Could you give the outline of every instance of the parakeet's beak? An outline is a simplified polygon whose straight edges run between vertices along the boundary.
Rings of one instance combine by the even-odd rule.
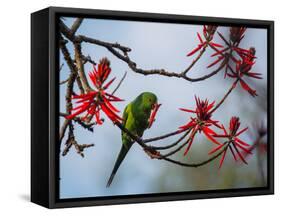
[[[155,117],[159,108],[161,105],[162,104],[158,104],[157,103],[153,104],[153,105],[151,113],[149,120],[149,124],[148,128],[150,128],[155,120]]]

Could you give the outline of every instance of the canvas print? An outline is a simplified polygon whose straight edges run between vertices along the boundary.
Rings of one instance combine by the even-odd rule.
[[[60,17],[58,34],[59,42],[59,143],[60,147],[59,158],[59,199],[102,197],[126,195],[135,195],[232,189],[267,187],[267,93],[267,68],[267,29],[236,25],[230,26],[221,25],[169,23],[92,18]]]

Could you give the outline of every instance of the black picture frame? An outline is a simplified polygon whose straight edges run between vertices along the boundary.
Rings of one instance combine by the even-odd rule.
[[[36,12],[31,15],[31,201],[40,205],[51,208],[120,204],[130,203],[151,202],[213,198],[243,196],[274,194],[274,21],[238,19],[178,15],[116,11],[54,7],[50,7]],[[58,29],[58,23],[57,21],[59,16],[68,16],[79,17],[142,21],[173,23],[201,24],[236,25],[242,25],[259,28],[266,28],[268,36],[268,51],[267,55],[268,63],[268,129],[269,133],[268,138],[268,183],[267,187],[255,188],[189,192],[165,193],[148,195],[132,195],[105,197],[68,199],[58,199],[59,186],[58,181],[58,160],[59,148],[56,144],[58,139],[59,116],[58,103],[58,74],[54,73],[59,69],[58,56],[58,38],[56,33]]]

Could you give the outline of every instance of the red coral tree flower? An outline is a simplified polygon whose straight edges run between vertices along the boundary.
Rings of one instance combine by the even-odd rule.
[[[214,47],[212,47],[216,52],[210,56],[213,57],[218,56],[218,58],[213,62],[207,66],[208,68],[213,66],[222,61],[223,59],[227,64],[226,63],[225,74],[224,78],[225,77],[228,70],[231,66],[230,65],[230,61],[228,60],[232,60],[236,65],[239,61],[239,59],[233,54],[237,53],[239,57],[243,58],[246,57],[255,58],[251,51],[246,49],[240,48],[239,45],[241,41],[244,37],[245,35],[246,27],[230,27],[230,33],[229,38],[230,38],[229,42],[219,31],[218,34],[223,41],[224,41],[226,45],[227,46],[220,50],[218,48]]]
[[[255,90],[252,88],[242,79],[244,76],[256,79],[262,79],[261,74],[259,73],[251,72],[252,67],[255,63],[254,58],[255,60],[254,54],[255,56],[255,48],[251,47],[249,50],[249,54],[244,54],[246,55],[242,56],[242,61],[239,60],[236,65],[236,71],[235,71],[230,67],[229,66],[230,72],[225,73],[229,76],[229,77],[237,79],[238,77],[239,81],[239,82],[242,88],[246,91],[252,96],[254,97],[257,96],[256,90]]]
[[[179,109],[183,111],[191,113],[196,114],[196,117],[191,117],[191,119],[188,123],[184,125],[179,127],[180,131],[183,132],[181,131],[191,130],[191,134],[188,139],[188,146],[185,151],[184,154],[185,155],[187,154],[193,142],[195,136],[197,132],[203,132],[207,139],[208,139],[212,142],[218,145],[220,145],[220,143],[212,137],[217,134],[209,127],[214,126],[221,129],[221,126],[217,123],[220,123],[211,119],[212,115],[212,108],[214,107],[215,101],[210,104],[208,100],[201,100],[195,96],[196,104],[196,108],[197,109],[193,110],[182,108]]]
[[[217,26],[213,26],[211,25],[205,26],[204,24],[203,29],[203,33],[205,40],[203,40],[201,36],[197,31],[197,36],[199,40],[200,43],[198,44],[196,48],[195,48],[187,54],[187,56],[191,56],[203,48],[208,46],[209,44],[213,46],[214,47],[218,47],[222,48],[223,46],[219,44],[210,41],[212,40],[217,28]]]
[[[97,67],[98,68],[94,67],[92,72],[89,73],[90,80],[91,80],[95,88],[88,92],[84,94],[78,95],[73,95],[72,98],[77,100],[76,103],[81,104],[71,110],[75,112],[73,112],[69,115],[65,117],[68,119],[72,119],[82,113],[87,113],[80,120],[86,121],[90,121],[94,116],[97,124],[101,125],[103,122],[100,117],[100,112],[103,111],[109,119],[113,122],[119,122],[123,119],[116,114],[119,110],[114,106],[113,107],[112,102],[119,102],[123,100],[105,91],[109,88],[109,86],[115,81],[115,77],[109,81],[105,85],[104,83],[108,78],[111,72],[110,63],[107,58],[102,58]]]
[[[238,137],[243,133],[248,130],[248,127],[245,128],[238,131],[240,127],[240,121],[238,117],[233,117],[230,119],[229,126],[229,131],[228,133],[223,125],[222,127],[224,132],[225,133],[221,135],[217,134],[212,135],[217,138],[226,138],[229,140],[228,141],[224,143],[219,145],[209,152],[209,154],[212,154],[218,151],[224,147],[225,147],[222,154],[219,167],[221,168],[225,158],[227,150],[230,149],[232,155],[235,161],[237,161],[237,155],[246,165],[247,163],[241,151],[240,153],[241,150],[246,153],[248,154],[252,154],[251,152],[250,145],[239,138]]]
[[[230,30],[230,40],[235,44],[239,44],[244,37],[246,35],[244,34],[247,28],[245,27],[231,27]]]

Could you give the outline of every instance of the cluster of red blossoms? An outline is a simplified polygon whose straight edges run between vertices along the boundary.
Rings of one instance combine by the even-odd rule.
[[[224,133],[225,134],[215,134],[214,137],[221,138],[225,138],[229,140],[223,144],[221,144],[208,153],[212,154],[223,148],[226,144],[227,145],[224,150],[220,161],[220,167],[222,166],[226,153],[228,149],[229,148],[233,157],[236,162],[237,160],[237,155],[246,165],[247,163],[243,155],[245,155],[244,153],[248,154],[252,154],[251,151],[250,145],[237,137],[249,129],[247,127],[238,131],[240,126],[240,122],[238,117],[233,117],[230,119],[229,126],[229,131],[228,133],[223,125],[222,126]],[[243,151],[243,154],[239,151]]]
[[[204,24],[203,29],[204,41],[201,36],[197,31],[197,36],[200,42],[197,47],[192,50],[192,51],[187,54],[187,56],[191,56],[200,50],[209,45],[211,45],[215,47],[218,47],[223,48],[223,46],[219,44],[210,41],[214,38],[213,37],[215,32],[216,32],[217,26],[210,26],[212,25],[205,26]]]
[[[92,72],[89,73],[89,77],[95,89],[93,89],[84,94],[78,95],[73,95],[72,98],[77,100],[76,103],[80,105],[72,109],[72,113],[65,118],[72,119],[82,113],[86,113],[80,120],[87,121],[91,121],[92,118],[95,117],[96,123],[101,125],[103,122],[100,116],[100,112],[103,111],[109,119],[113,122],[119,122],[123,119],[116,114],[119,110],[114,106],[113,107],[112,102],[119,102],[123,100],[111,94],[106,91],[110,86],[114,82],[115,78],[112,79],[105,84],[105,83],[109,76],[111,72],[110,63],[107,58],[102,58],[97,67],[94,67]]]
[[[211,119],[212,115],[212,108],[214,107],[215,101],[210,104],[209,103],[207,99],[205,100],[201,100],[195,96],[196,104],[196,108],[197,109],[193,110],[182,108],[179,109],[183,111],[196,114],[196,117],[191,117],[189,122],[186,124],[180,127],[180,132],[188,130],[191,130],[191,134],[188,141],[188,145],[184,153],[185,156],[188,152],[193,142],[195,136],[197,132],[201,132],[202,131],[207,138],[213,142],[219,145],[220,145],[220,143],[216,141],[213,137],[216,133],[209,127],[214,126],[221,129],[221,126],[217,123],[219,122]]]
[[[197,36],[200,42],[198,46],[193,50],[186,55],[191,56],[200,50],[204,47],[209,46],[216,52],[212,54],[211,57],[216,57],[218,58],[206,67],[209,68],[221,62],[225,65],[225,72],[224,77],[228,77],[238,79],[240,84],[242,88],[246,91],[252,96],[257,96],[256,90],[255,90],[247,84],[243,78],[246,77],[258,79],[262,79],[261,74],[250,71],[255,63],[255,48],[251,47],[248,49],[241,48],[239,45],[245,35],[246,27],[230,27],[229,41],[219,32],[217,32],[220,37],[224,42],[225,46],[215,43],[211,42],[218,26],[203,26],[203,32],[206,40],[204,42],[198,32]],[[232,67],[233,63],[235,66],[235,71]]]
[[[192,110],[183,108],[179,109],[186,112],[192,113],[196,115],[195,117],[191,117],[189,122],[185,125],[181,126],[179,131],[182,132],[187,130],[191,130],[191,134],[188,138],[187,144],[188,144],[184,154],[185,156],[188,152],[193,142],[195,136],[197,132],[203,132],[207,139],[208,139],[213,143],[218,146],[208,153],[213,154],[224,147],[224,148],[220,162],[220,168],[222,165],[227,151],[229,148],[236,162],[238,156],[243,162],[247,164],[247,163],[243,155],[240,151],[242,150],[244,153],[251,154],[250,145],[241,140],[238,136],[245,132],[249,128],[245,128],[239,131],[240,122],[238,117],[232,117],[229,124],[229,132],[227,132],[224,126],[217,121],[211,119],[214,110],[214,106],[215,102],[209,104],[208,100],[201,100],[195,96],[196,104],[196,109]],[[217,133],[212,129],[211,129],[212,126],[224,132],[222,134]],[[215,139],[218,138],[225,138],[228,140],[222,143]]]

